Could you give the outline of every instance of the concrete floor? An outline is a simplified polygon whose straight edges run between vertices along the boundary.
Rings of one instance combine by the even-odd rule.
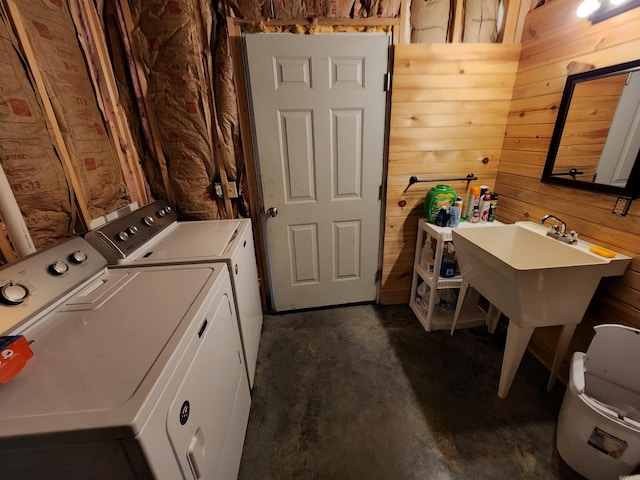
[[[283,479],[395,480],[414,479],[436,480],[581,479],[560,458],[555,447],[555,426],[565,388],[559,381],[551,393],[544,392],[549,372],[527,352],[508,396],[505,400],[497,397],[497,388],[505,334],[500,328],[495,336],[488,335],[485,328],[458,331],[453,338],[445,331],[425,332],[408,307],[360,305],[278,315],[266,316],[259,354],[251,411],[239,476],[240,480]]]

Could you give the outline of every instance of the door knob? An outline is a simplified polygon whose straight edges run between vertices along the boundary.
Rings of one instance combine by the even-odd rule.
[[[270,207],[266,212],[267,217],[271,217],[272,218],[277,216],[278,212],[277,208],[275,207]]]

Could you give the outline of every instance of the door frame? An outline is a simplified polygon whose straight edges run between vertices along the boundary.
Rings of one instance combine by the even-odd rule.
[[[260,169],[255,143],[247,77],[248,70],[242,42],[243,27],[250,26],[250,22],[232,17],[227,17],[227,25],[229,33],[239,119],[239,126],[243,150],[244,162],[254,239],[263,311],[274,312],[272,294],[273,290],[268,248],[266,218],[261,182]],[[382,267],[384,239],[388,161],[388,151],[391,98],[391,89],[387,89],[386,96],[382,178],[378,270]],[[391,39],[388,57],[388,70],[392,80],[393,77],[393,46],[398,43],[399,35],[396,31],[400,21],[396,18],[376,19],[376,25],[389,25]],[[371,21],[363,18],[361,22],[349,22],[350,26],[371,26]],[[379,301],[382,281],[379,274],[376,289],[376,301]],[[335,25],[341,25],[340,19],[335,19]],[[277,25],[282,26],[284,22],[280,21]],[[294,21],[290,23],[291,27],[295,25]]]

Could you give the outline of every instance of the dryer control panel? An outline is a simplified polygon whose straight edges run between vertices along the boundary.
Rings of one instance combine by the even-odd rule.
[[[171,206],[166,201],[158,200],[142,207],[127,215],[116,219],[86,234],[85,238],[108,259],[110,264],[117,264],[125,260],[141,247],[171,227],[177,220],[177,215]]]

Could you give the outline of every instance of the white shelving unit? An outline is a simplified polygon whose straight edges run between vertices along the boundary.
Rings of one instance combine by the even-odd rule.
[[[411,288],[410,307],[426,331],[451,329],[454,313],[445,313],[439,310],[439,304],[436,300],[439,291],[446,289],[460,289],[463,278],[459,275],[449,278],[440,277],[440,271],[446,243],[452,241],[452,227],[441,227],[428,223],[423,217],[418,220],[418,229],[416,241],[416,251],[414,259],[412,284]],[[479,295],[475,290],[470,289],[466,296],[456,328],[467,328],[484,325],[487,321],[487,314],[477,307]],[[430,241],[436,239],[436,248],[434,252],[434,260],[433,272],[428,271],[426,267],[421,264],[421,257],[422,247],[425,241]],[[420,281],[424,281],[429,288],[427,306],[426,308],[416,302],[418,288]],[[477,223],[461,222],[458,228],[489,228],[495,225],[501,225],[501,222]]]

